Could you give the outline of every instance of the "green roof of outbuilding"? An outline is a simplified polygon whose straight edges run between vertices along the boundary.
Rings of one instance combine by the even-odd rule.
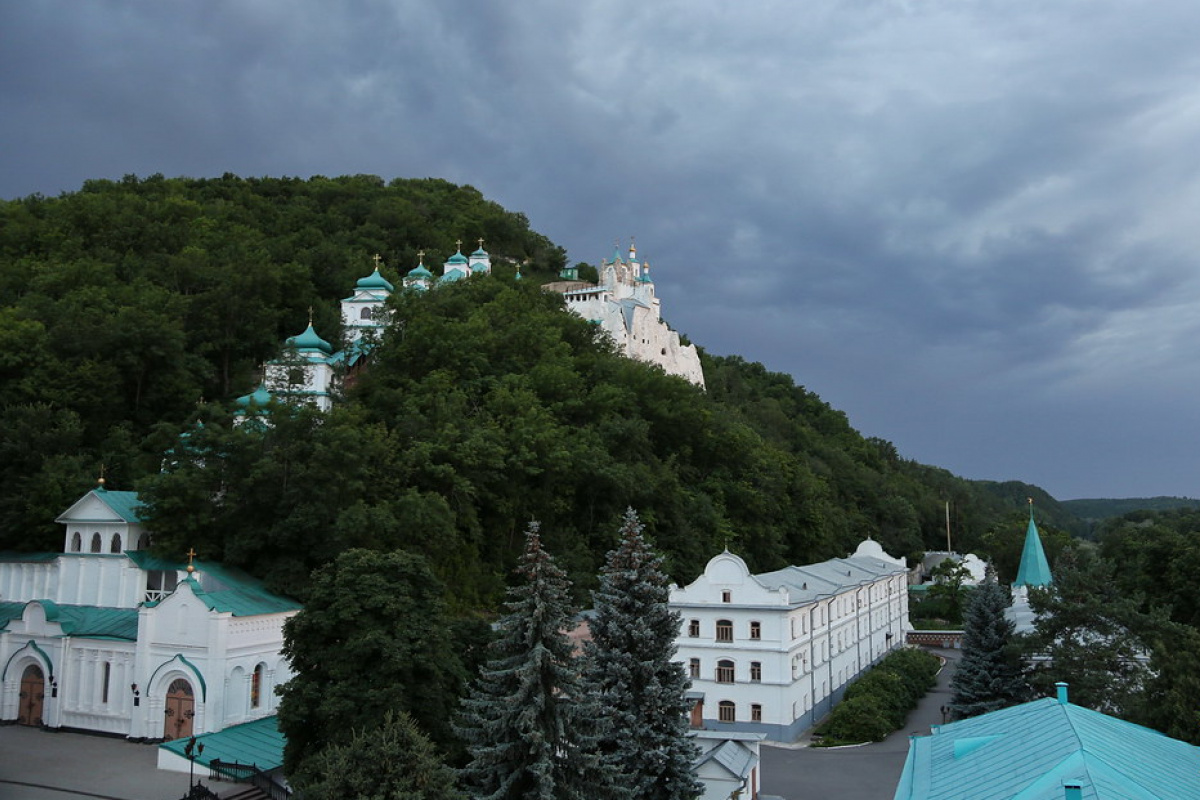
[[[40,563],[54,561],[61,554],[53,552],[30,552],[0,551],[0,562],[17,563]]]
[[[387,279],[383,277],[377,267],[372,274],[359,279],[355,286],[360,289],[385,289],[388,291],[393,291],[394,287]]]
[[[1077,782],[1085,800],[1129,799],[1136,800],[1200,800],[1200,748],[1137,725],[1053,698],[1047,698],[933,728],[931,736],[914,737],[894,796],[895,800],[948,800],[968,797],[974,800],[1063,800],[1065,783]]]
[[[332,345],[318,335],[310,322],[305,331],[298,335],[290,337],[285,342],[286,346],[294,348],[301,351],[310,350],[318,350],[327,354],[332,353]]]
[[[276,716],[272,716],[230,727],[218,732],[199,735],[195,737],[198,744],[203,744],[204,752],[196,757],[196,763],[207,767],[215,760],[253,764],[263,771],[269,771],[282,766],[285,737],[279,730]],[[184,751],[188,739],[176,739],[160,744],[160,748],[186,758]]]
[[[1031,510],[1028,526],[1018,573],[1013,585],[1018,586],[1044,586],[1052,584],[1052,577],[1050,569]]]

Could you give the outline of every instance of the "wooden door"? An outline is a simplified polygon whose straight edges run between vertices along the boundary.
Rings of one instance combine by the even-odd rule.
[[[40,726],[42,722],[45,681],[43,673],[37,665],[29,665],[24,671],[21,682],[19,698],[18,723],[22,725],[35,726]]]
[[[167,692],[164,712],[165,716],[163,738],[167,740],[190,737],[193,732],[194,704],[194,696],[190,684],[184,679],[177,679],[170,684]]]
[[[691,727],[696,728],[703,728],[703,700],[697,700],[694,704],[691,711],[690,720]]]

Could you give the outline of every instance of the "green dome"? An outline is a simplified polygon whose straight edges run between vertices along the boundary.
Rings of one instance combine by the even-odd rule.
[[[390,292],[394,290],[393,285],[383,277],[377,267],[371,275],[362,278],[357,281],[356,286],[359,289],[384,289]]]
[[[286,340],[285,346],[302,351],[318,350],[327,354],[332,353],[332,345],[318,335],[310,322],[305,331],[299,335],[290,337]]]
[[[432,273],[420,263],[417,267],[407,273],[409,277],[424,278],[432,278]]]
[[[449,264],[466,264],[468,260],[465,256],[462,255],[460,251],[449,258],[446,263]]]
[[[475,251],[470,255],[473,257],[487,257],[490,255],[481,247]]]
[[[253,404],[261,408],[266,406],[273,398],[264,385],[260,383],[258,387],[254,392],[240,397],[235,401],[236,405],[239,409],[246,409]]]

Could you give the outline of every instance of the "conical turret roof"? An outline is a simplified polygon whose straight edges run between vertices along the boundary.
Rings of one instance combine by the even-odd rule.
[[[1052,577],[1050,569],[1033,516],[1032,505],[1019,570],[1013,586],[1045,586],[1052,583]]]

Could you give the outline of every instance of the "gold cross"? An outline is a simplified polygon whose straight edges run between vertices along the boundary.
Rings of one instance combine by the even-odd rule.
[[[189,562],[188,567],[192,566],[192,562],[196,554],[193,548],[189,548],[189,551],[185,554],[189,557]]]
[[[461,247],[462,243],[461,239],[457,239],[459,240],[456,240],[456,249],[461,252]]]
[[[417,254],[420,262],[423,262],[423,258],[425,254],[425,252],[423,249],[419,250]]]
[[[478,240],[479,246],[481,250],[483,248],[484,240],[481,236]]]
[[[378,270],[380,265],[381,260],[381,256],[377,253],[373,256],[373,260],[375,265],[375,269]]]
[[[308,323],[311,327],[313,319],[313,307],[310,305],[308,308]]]

